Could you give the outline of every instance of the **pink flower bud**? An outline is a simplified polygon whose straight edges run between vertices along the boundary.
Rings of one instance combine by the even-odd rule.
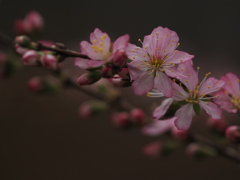
[[[214,119],[210,117],[209,119],[208,117],[207,123],[207,127],[212,130],[216,130],[217,132],[224,133],[227,127],[228,127],[228,123],[222,119]]]
[[[29,32],[34,31],[42,31],[44,24],[43,18],[42,17],[39,13],[35,11],[32,11],[28,13],[25,19],[26,23],[27,22],[29,30],[31,31]]]
[[[153,158],[157,158],[161,155],[162,147],[162,143],[158,141],[157,142],[153,142],[147,145],[143,148],[143,153],[148,156]]]
[[[122,79],[119,75],[113,75],[115,76],[108,80],[116,87],[127,87],[131,85],[130,81]]]
[[[4,64],[7,60],[7,54],[1,51],[0,52],[0,64]]]
[[[98,115],[104,111],[108,109],[108,105],[105,102],[101,101],[90,101],[83,103],[79,108],[78,114],[79,112],[80,117],[84,117],[85,118],[90,119]]]
[[[36,51],[32,50],[29,50],[23,55],[22,60],[23,64],[25,65],[29,65],[33,66],[38,64],[38,60],[40,56]]]
[[[14,30],[17,35],[19,35],[28,34],[29,30],[27,25],[25,21],[26,20],[18,19],[17,19],[14,24]]]
[[[124,65],[126,62],[128,57],[127,56],[125,51],[124,50],[120,50],[116,52],[115,55],[113,59],[113,64],[116,66],[120,67],[124,66]]]
[[[186,148],[186,152],[188,156],[197,158],[201,159],[209,157],[213,157],[217,155],[217,152],[212,148],[208,146],[206,146],[200,145],[196,143],[193,143],[189,144]]]
[[[31,44],[31,39],[28,37],[24,35],[20,36],[17,36],[15,39],[15,43],[24,48],[29,48]]]
[[[35,77],[31,78],[28,82],[27,87],[28,85],[29,90],[36,92],[40,91],[43,87],[42,80],[40,77]]]
[[[117,74],[123,79],[130,79],[130,76],[128,68],[122,68],[122,70]]]
[[[230,142],[234,142],[235,143],[240,142],[240,127],[235,125],[233,126],[231,126],[226,129],[225,133],[226,137]]]
[[[178,140],[186,140],[188,137],[188,132],[184,130],[179,130],[174,126],[171,131],[171,133],[174,138]]]
[[[91,72],[89,72],[82,75],[78,78],[77,83],[80,85],[89,85],[94,83],[101,79],[101,74],[99,72],[95,71]]]
[[[129,114],[126,112],[122,112],[120,113],[116,113],[112,114],[111,119],[112,122],[114,126],[120,128],[127,127],[129,124]]]
[[[56,70],[58,67],[58,60],[54,55],[50,54],[45,54],[41,57],[41,61],[44,67],[45,67],[52,70]]]
[[[28,49],[26,48],[21,47],[20,45],[16,44],[15,47],[16,52],[22,55],[28,51]]]
[[[102,71],[102,77],[106,78],[110,78],[113,77],[114,73],[114,71],[113,67],[109,66],[103,66]]]
[[[145,116],[144,112],[140,109],[134,108],[136,109],[131,110],[130,115],[130,119],[134,124],[143,125],[145,121]]]

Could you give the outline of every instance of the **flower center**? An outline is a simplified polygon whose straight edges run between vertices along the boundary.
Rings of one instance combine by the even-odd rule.
[[[234,105],[236,107],[239,109],[240,109],[240,97],[234,95],[233,97],[232,95],[231,101]]]
[[[104,36],[101,36],[99,40],[93,40],[93,43],[91,47],[96,53],[98,53],[102,54],[103,59],[107,59],[111,54],[108,49],[105,48],[104,40],[105,40],[107,36],[106,35],[102,35]]]

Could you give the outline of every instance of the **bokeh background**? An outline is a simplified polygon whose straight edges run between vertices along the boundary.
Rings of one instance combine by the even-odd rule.
[[[26,83],[29,78],[35,75],[45,75],[47,72],[34,68],[27,68],[8,79],[0,79],[0,180],[50,180],[54,179],[63,180],[67,179],[72,180],[82,179],[87,180],[98,179],[131,180],[162,179],[166,180],[185,179],[203,179],[234,180],[240,178],[240,173],[239,165],[222,158],[216,158],[198,162],[187,157],[182,149],[170,157],[153,160],[141,154],[141,148],[146,144],[157,139],[143,136],[138,131],[124,132],[118,131],[111,126],[107,113],[94,120],[88,121],[78,118],[77,111],[79,105],[90,97],[73,90],[65,90],[55,95],[49,95],[37,96],[27,90]],[[79,41],[88,39],[90,33],[97,27],[108,33],[114,39],[126,33],[130,34],[132,43],[138,43],[138,39],[151,32],[153,28],[160,25],[176,31],[179,35],[181,44],[180,49],[195,55],[194,64],[201,67],[201,76],[210,71],[217,78],[230,71],[239,76],[240,56],[239,50],[240,44],[240,1],[236,0],[223,1],[219,0],[206,1],[182,0],[122,0],[118,1],[108,0],[90,0],[86,1],[78,0],[50,0],[46,1],[40,0],[0,0],[0,30],[14,39],[13,24],[15,19],[24,17],[29,10],[38,10],[45,19],[46,28],[42,38],[62,42],[72,49],[79,50]],[[148,106],[146,97],[136,97],[130,88],[123,90],[124,96],[137,105]],[[201,128],[205,118],[196,118]],[[68,67],[74,60],[69,59]],[[72,70],[76,72],[76,68]]]

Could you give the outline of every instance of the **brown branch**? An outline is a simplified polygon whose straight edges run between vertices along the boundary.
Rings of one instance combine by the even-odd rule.
[[[55,52],[58,54],[62,55],[66,57],[77,57],[86,59],[90,59],[89,57],[83,54],[76,51],[71,50],[67,49],[63,49],[56,46],[51,46],[51,47],[43,45],[42,43],[37,43],[36,45],[36,49],[37,51],[48,50]]]

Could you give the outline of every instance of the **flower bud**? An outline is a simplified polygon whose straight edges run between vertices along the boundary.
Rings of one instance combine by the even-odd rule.
[[[162,143],[158,141],[157,142],[153,142],[147,145],[143,148],[143,154],[144,154],[152,158],[158,158],[160,156],[162,149]]]
[[[132,123],[139,125],[143,125],[145,121],[145,116],[144,112],[140,109],[134,108],[136,109],[131,110],[130,115],[130,119]]]
[[[45,54],[41,57],[41,61],[44,67],[52,70],[56,70],[58,67],[58,59],[56,58],[57,57],[51,54]]]
[[[120,72],[117,74],[123,79],[130,79],[130,76],[128,68],[122,68]]]
[[[118,113],[113,113],[111,117],[111,120],[114,126],[118,128],[121,128],[128,127],[130,123],[129,118],[129,114],[126,112],[122,112]]]
[[[122,79],[119,75],[113,75],[115,76],[108,80],[116,87],[129,87],[131,84],[131,82],[127,80]]]
[[[128,58],[125,51],[124,50],[120,50],[116,52],[114,57],[113,60],[113,64],[118,67],[120,67],[124,66],[124,65],[126,62]]]
[[[213,157],[217,155],[217,153],[213,148],[206,146],[200,145],[196,143],[193,143],[189,144],[186,148],[186,152],[188,156],[193,157],[200,159],[206,158],[209,157]]]
[[[43,83],[41,78],[39,77],[34,77],[29,80],[27,85],[29,90],[36,92],[40,91],[40,89],[41,91],[43,87]]]
[[[178,140],[182,140],[182,141],[187,139],[188,137],[188,132],[183,130],[179,130],[174,126],[171,131],[171,133],[174,138]]]
[[[20,36],[17,36],[15,39],[15,43],[24,48],[29,48],[31,45],[31,39],[28,37],[24,35]]]
[[[15,47],[15,49],[17,53],[22,55],[28,51],[29,49],[21,47],[20,45],[16,44]]]
[[[33,66],[38,64],[38,59],[39,61],[40,56],[36,51],[32,50],[28,50],[26,53],[25,52],[22,58],[22,61],[24,65],[28,65]]]
[[[208,117],[207,123],[207,127],[212,130],[220,133],[224,133],[227,127],[228,127],[228,123],[222,119],[214,119],[210,117],[209,119]]]
[[[101,79],[101,74],[99,72],[95,71],[91,71],[91,72],[86,73],[82,75],[78,78],[77,83],[80,85],[89,85],[94,83]]]
[[[32,11],[28,13],[25,19],[26,23],[27,21],[29,32],[30,30],[30,33],[34,31],[42,31],[44,24],[43,18],[42,17],[39,13],[35,11]]]
[[[115,75],[114,71],[115,71],[112,66],[103,66],[102,71],[102,77],[106,78],[110,78],[113,77],[114,73]]]
[[[233,126],[231,126],[226,129],[225,134],[226,138],[231,142],[236,143],[240,142],[240,127],[235,125]]]
[[[82,104],[79,108],[78,114],[79,112],[80,117],[84,117],[85,118],[90,119],[100,114],[108,109],[108,107],[107,103],[106,103],[102,101],[98,101],[94,100],[96,101],[89,101]]]
[[[14,24],[14,30],[17,35],[19,35],[28,34],[28,30],[29,31],[25,21],[21,19],[17,19]]]

